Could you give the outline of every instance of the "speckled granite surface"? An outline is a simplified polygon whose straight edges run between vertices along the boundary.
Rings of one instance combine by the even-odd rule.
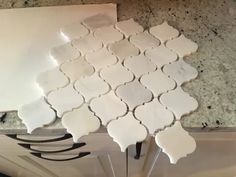
[[[118,16],[119,20],[127,19],[132,17],[146,28],[155,25],[159,24],[166,20],[173,26],[182,32],[185,35],[199,44],[199,51],[184,60],[199,70],[199,75],[197,79],[184,85],[185,90],[198,100],[200,106],[198,110],[190,115],[186,116],[182,119],[182,123],[186,127],[199,130],[225,130],[229,129],[236,130],[236,0],[218,0],[212,1],[190,0],[178,0],[174,1],[162,0],[116,0],[118,1],[111,0],[109,1],[103,0],[24,0],[0,0],[0,8],[36,7],[41,6],[63,5],[113,2],[118,4]],[[0,133],[13,133],[11,132],[25,133],[25,127],[20,121],[15,112],[6,114],[5,123],[0,123]],[[42,131],[55,133],[64,131],[59,120],[52,125],[43,129],[36,130],[36,133]]]

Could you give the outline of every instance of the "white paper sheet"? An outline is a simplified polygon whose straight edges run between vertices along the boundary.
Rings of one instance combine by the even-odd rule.
[[[59,32],[60,27],[99,13],[107,14],[114,19],[115,23],[117,19],[116,8],[116,4],[105,4],[103,5],[78,5],[70,6],[48,7],[17,9],[0,10],[0,112],[16,110],[18,109],[20,105],[28,103],[34,100],[40,96],[41,92],[35,83],[35,79],[38,74],[39,73],[53,67],[54,65],[48,55],[50,48],[65,43]]]

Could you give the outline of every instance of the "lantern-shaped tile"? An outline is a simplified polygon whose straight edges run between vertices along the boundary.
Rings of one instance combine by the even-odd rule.
[[[178,30],[177,30],[171,26],[165,21],[166,22],[164,22],[160,25],[155,26],[150,28],[150,33],[156,37],[163,43],[167,41],[168,40],[170,40],[177,37],[179,34]]]
[[[155,97],[157,97],[161,94],[166,92],[175,88],[176,84],[174,80],[171,79],[166,75],[159,69],[155,71],[141,77],[140,82],[150,90],[152,91]]]
[[[98,30],[95,30],[94,34],[95,38],[96,38],[101,41],[102,41],[104,45],[106,45],[110,43],[115,43],[113,42],[119,41],[123,39],[123,34],[121,33],[116,29],[112,26],[105,26],[107,27],[103,27],[96,29]]]
[[[157,133],[155,139],[157,145],[161,148],[162,148],[163,152],[167,154],[172,164],[176,164],[179,159],[186,156],[194,151],[196,147],[196,143],[193,137],[190,136],[188,132],[183,129],[180,122],[178,121],[176,121],[174,125],[171,127],[169,127],[164,130]]]
[[[148,90],[141,84],[136,80],[134,81],[133,81],[124,85],[119,86],[116,91],[117,96],[128,105],[130,111],[132,110],[139,105],[141,105],[144,103],[151,101],[152,97],[152,93]]]
[[[122,152],[124,152],[129,145],[136,144],[137,142],[141,142],[145,140],[147,136],[147,131],[145,127],[136,119],[133,117],[132,113],[129,112],[127,115],[116,120],[111,121],[108,125],[107,127],[108,133],[113,139],[114,141],[118,143],[120,147]]]
[[[140,49],[141,52],[143,52],[147,50],[148,49],[154,48],[159,46],[160,45],[160,41],[156,38],[151,35],[146,31],[145,32],[139,33],[136,35],[132,35],[130,38],[130,42],[136,46],[136,47]]]
[[[69,112],[67,111],[72,111],[72,109],[80,107],[83,103],[84,101],[82,96],[75,90],[74,89],[72,84],[54,91],[50,92],[47,98],[48,101],[56,111],[58,117],[62,117],[64,113]]]
[[[102,124],[106,126],[108,122],[121,116],[125,115],[127,111],[127,108],[124,102],[123,102],[115,95],[113,91],[110,91],[109,93],[98,98],[93,99],[90,104],[90,106],[93,112],[101,119],[102,123]]]
[[[160,96],[160,102],[173,112],[177,120],[180,120],[182,116],[190,113],[194,111],[198,108],[198,102],[192,97],[187,93],[183,91],[181,87],[177,87],[177,88],[164,94]]]
[[[76,22],[66,25],[60,29],[61,35],[68,41],[72,41],[70,40],[77,39],[83,37],[89,33],[89,31],[86,27],[81,24],[82,23],[78,21]]]
[[[174,61],[178,58],[176,54],[169,49],[164,46],[165,45],[161,45],[157,47],[152,49],[148,49],[145,53],[146,56],[154,63],[159,67],[157,68],[161,68],[164,65],[168,64]]]
[[[167,42],[166,45],[169,48],[174,51],[178,54],[180,58],[182,58],[191,54],[197,51],[198,47],[198,45],[194,42],[192,40],[188,39],[183,35],[181,35],[181,36],[177,38]]]
[[[47,125],[51,123],[56,119],[56,115],[54,111],[51,108],[49,104],[47,104],[43,96],[40,98],[28,104],[26,104],[22,106],[18,109],[18,115],[19,117],[26,126],[27,128],[27,132],[30,133],[37,128],[44,127],[42,126]]]
[[[59,88],[66,86],[69,82],[68,78],[64,75],[65,74],[58,69],[60,68],[55,68],[41,73],[39,74],[36,80],[36,82],[42,90],[44,94],[45,95],[46,95],[50,92]]]
[[[105,14],[97,14],[90,17],[86,18],[82,21],[83,26],[84,25],[92,31],[96,30],[97,29],[105,26],[109,26],[114,24],[115,19],[114,19],[111,17]]]
[[[138,78],[143,75],[153,71],[156,69],[156,65],[153,63],[146,57],[142,54],[140,55],[126,58],[124,61],[124,66],[128,68],[129,70],[133,72],[136,77]]]
[[[100,78],[97,74],[98,73],[94,73],[92,76],[84,77],[80,79],[75,82],[75,88],[78,92],[84,96],[86,102],[88,102],[93,98],[95,98],[101,95],[106,93],[110,90],[109,85]]]
[[[85,57],[88,62],[94,67],[96,71],[98,71],[108,66],[115,64],[117,61],[117,60],[116,56],[113,55],[109,52],[108,51],[104,46],[103,48],[91,53],[87,54],[86,57]]]
[[[139,53],[139,49],[137,48],[132,44],[127,40],[129,39],[123,39],[123,40],[113,43],[108,46],[109,50],[122,61],[127,57],[134,56],[138,55]]]
[[[75,109],[71,112],[66,113],[62,118],[62,125],[66,128],[68,133],[72,134],[74,143],[75,142],[78,142],[79,138],[85,135],[87,135],[91,132],[93,132],[97,131],[100,127],[100,122],[98,118],[89,110],[88,105],[85,104],[80,108]]]
[[[102,70],[100,74],[101,78],[102,78],[110,85],[112,89],[116,89],[117,87],[118,86],[127,82],[133,81],[134,75],[123,66],[119,63],[118,63],[114,65],[112,65]]]
[[[80,57],[80,52],[76,48],[72,47],[71,43],[66,43],[66,44],[58,46],[55,47],[51,49],[50,54],[51,58],[55,61],[58,66],[59,66],[63,63],[69,60],[73,60],[79,57]]]
[[[66,76],[68,76],[71,82],[73,82],[85,76],[89,76],[93,74],[94,73],[94,69],[89,63],[85,61],[83,57],[81,57],[77,59],[72,61],[67,62],[62,64],[61,67],[62,72],[64,72]]]
[[[167,126],[171,125],[174,120],[174,118],[173,114],[162,105],[159,102],[157,98],[154,99],[154,100],[148,103],[143,104],[145,105],[138,106],[135,110],[135,117],[141,121],[143,125],[144,125],[148,128],[149,132],[149,133],[153,135],[155,132],[156,131],[164,128]]]
[[[177,85],[179,85],[179,86],[186,82],[190,81],[194,79],[198,76],[198,71],[194,68],[188,64],[181,58],[179,60],[168,65],[165,65],[163,69],[163,71],[165,74],[169,76],[176,81]]]
[[[72,46],[76,48],[80,51],[83,56],[87,54],[88,53],[93,52],[99,49],[103,46],[101,41],[98,40],[91,34],[88,35],[82,38],[77,39],[72,41]]]
[[[128,37],[132,35],[139,34],[137,33],[143,32],[144,28],[143,30],[143,27],[136,22],[135,23],[134,19],[131,18],[131,19],[123,21],[117,22],[115,26],[118,30],[122,32],[126,37]]]

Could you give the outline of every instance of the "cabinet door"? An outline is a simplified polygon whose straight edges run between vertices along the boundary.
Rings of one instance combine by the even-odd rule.
[[[38,174],[37,174],[33,172],[28,171],[28,170],[19,164],[18,164],[13,161],[10,160],[12,159],[7,159],[9,158],[3,156],[3,153],[0,153],[0,172],[6,175],[14,177],[33,177],[31,176],[39,177]]]
[[[161,152],[157,160],[152,160],[152,168],[148,169],[152,169],[147,177],[193,177],[236,177],[236,155],[235,157],[236,149],[236,132],[196,132],[191,134],[195,139],[197,143],[197,147],[195,151],[191,154],[190,154],[185,158],[181,158],[175,165],[171,164],[169,158],[165,153]],[[155,148],[158,146],[152,146]]]
[[[78,155],[73,154],[53,155],[55,154],[50,155],[46,154],[40,154],[40,157],[34,157],[31,155],[27,156],[32,160],[40,164],[49,171],[55,176],[62,177],[68,176],[73,177],[91,177],[95,176],[100,177],[106,177],[107,175],[102,163],[102,162],[99,156],[91,155],[84,157],[72,160],[67,160],[73,158],[74,158]],[[44,158],[46,159],[41,159]],[[46,160],[49,159],[51,160]],[[56,161],[59,160],[61,161]]]
[[[20,152],[21,151],[13,152],[14,151],[10,152],[11,151],[3,152],[1,151],[0,153],[3,158],[7,159],[17,165],[21,167],[23,173],[27,173],[27,172],[35,174],[32,176],[39,177],[52,177],[52,174],[49,173],[47,169],[42,166],[42,165],[35,162],[29,157],[29,152],[24,151]],[[13,177],[17,176],[18,175],[13,175]]]
[[[43,168],[45,173],[48,173],[50,176],[65,177],[63,176],[78,177],[124,177],[125,171],[125,167],[122,163],[125,159],[125,154],[120,152],[116,154],[115,152],[111,154],[106,153],[102,152],[93,152],[81,158],[77,158],[79,154],[38,154],[35,156],[31,154],[27,155],[26,159],[30,159],[31,163],[40,164]]]
[[[136,145],[129,146],[128,151],[128,176],[131,177],[146,177],[144,173],[144,168],[147,162],[147,160],[146,158],[150,152],[150,148],[151,142],[150,140],[153,138],[149,137],[145,140],[145,141]],[[140,154],[137,153],[141,152],[140,153]],[[141,149],[138,149],[139,148]]]

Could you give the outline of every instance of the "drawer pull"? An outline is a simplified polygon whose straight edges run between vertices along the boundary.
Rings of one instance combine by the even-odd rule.
[[[42,151],[35,149],[31,148],[31,145],[30,144],[26,144],[18,143],[18,145],[20,145],[22,147],[35,152],[42,153],[59,153],[73,150],[81,147],[86,145],[86,143],[76,143],[74,144],[70,147],[65,149],[53,151]]]
[[[82,152],[75,156],[75,157],[64,159],[52,159],[44,157],[43,157],[41,153],[33,153],[33,152],[30,154],[34,155],[34,156],[39,158],[42,159],[50,161],[58,161],[59,163],[59,161],[63,162],[64,161],[68,161],[78,159],[86,156],[92,153],[90,152]]]
[[[68,139],[72,137],[70,134],[65,134],[64,136],[56,138],[44,140],[30,140],[18,138],[16,134],[7,134],[9,135],[5,135],[11,138],[22,142],[31,143],[46,143],[60,141]]]
[[[139,158],[140,160],[142,146],[142,142],[138,142],[137,144],[136,142],[136,155],[133,157],[138,160]]]

